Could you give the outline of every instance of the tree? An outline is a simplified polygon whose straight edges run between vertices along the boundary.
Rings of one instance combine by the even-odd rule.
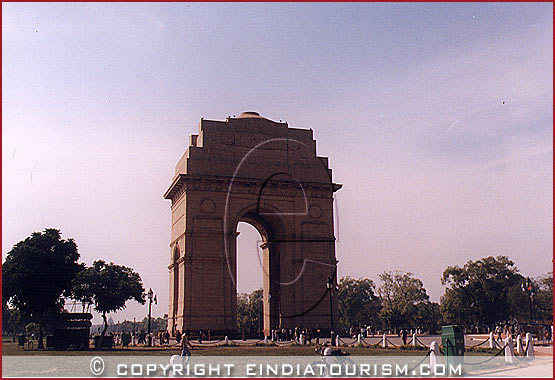
[[[530,302],[528,292],[522,289],[524,282],[524,278],[522,281],[516,282],[507,289],[507,298],[508,308],[510,312],[508,318],[508,319],[521,321],[530,320],[531,316],[530,314],[531,310],[529,306]]]
[[[416,311],[413,318],[413,323],[414,327],[422,328],[422,329],[430,334],[436,334],[438,329],[442,324],[440,309],[440,305],[438,303],[426,301],[416,304]]]
[[[9,308],[7,304],[2,304],[2,333],[6,335],[10,335],[14,336],[20,331],[24,330],[24,325],[21,319],[21,313],[17,309],[13,309]]]
[[[492,256],[475,261],[468,261],[462,268],[458,266],[448,266],[442,275],[442,284],[448,286],[444,295],[441,299],[441,312],[444,319],[447,323],[454,323],[466,326],[488,326],[493,329],[496,324],[511,319],[515,314],[515,310],[509,301],[509,293],[512,287],[519,286],[523,279],[513,261],[505,256],[490,257]]]
[[[368,324],[376,327],[379,322],[378,315],[380,308],[380,303],[378,297],[374,294],[375,286],[373,281],[367,278],[361,279],[354,279],[348,276],[340,279],[338,286],[338,302],[339,322],[341,327],[345,331],[352,327],[362,327]]]
[[[553,321],[553,275],[551,271],[546,274],[534,279],[526,278],[514,284],[508,291],[508,299],[510,306],[511,316],[521,321]]]
[[[64,305],[63,295],[69,291],[71,280],[85,267],[77,262],[80,256],[76,244],[73,239],[62,240],[60,231],[56,229],[45,229],[45,232],[35,232],[24,240],[16,244],[8,254],[2,266],[2,301],[4,305],[10,304],[20,312],[24,320],[38,322],[40,326],[38,348],[44,348],[42,339],[43,331],[43,317],[45,313],[51,313],[60,312]]]
[[[242,293],[237,295],[237,324],[239,331],[244,331],[249,334],[255,334],[263,329],[263,292],[261,288],[249,294]]]
[[[536,312],[538,319],[549,321],[553,321],[553,272],[548,272],[547,274],[538,278],[534,282],[535,284],[536,294],[534,298]]]
[[[415,327],[418,323],[417,312],[422,305],[429,303],[429,298],[421,280],[413,277],[413,273],[409,272],[404,273],[397,271],[393,272],[387,271],[379,275],[382,283],[378,290],[379,295],[382,307],[380,312],[380,316],[385,323],[390,327],[395,329],[409,325]]]
[[[85,303],[92,303],[96,311],[102,314],[104,325],[101,335],[104,336],[108,327],[108,322],[105,314],[124,309],[127,301],[133,299],[142,304],[145,304],[145,293],[140,276],[128,267],[117,265],[113,263],[107,264],[103,260],[99,260],[94,262],[92,266],[81,272],[74,278],[72,285],[71,298]]]
[[[167,331],[167,316],[166,318],[162,317],[154,317],[152,318],[151,319],[151,331]],[[146,331],[147,331],[148,327],[148,317],[144,317],[142,321],[140,322],[140,326],[141,330]],[[119,329],[119,325],[115,325],[117,326],[115,327]],[[132,325],[132,321],[130,324]],[[121,330],[116,330],[119,331]],[[131,331],[133,330],[128,330]]]

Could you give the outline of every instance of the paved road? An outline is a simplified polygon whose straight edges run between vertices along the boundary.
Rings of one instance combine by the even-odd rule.
[[[538,377],[553,378],[553,358],[540,357],[542,358],[537,358],[523,366],[512,366],[508,368],[499,370],[486,371],[479,373],[479,377],[510,377],[527,378]]]

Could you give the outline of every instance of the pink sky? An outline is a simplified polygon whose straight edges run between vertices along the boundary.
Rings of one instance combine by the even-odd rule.
[[[163,197],[177,164],[201,118],[221,120],[251,109],[270,119],[288,121],[292,128],[313,128],[319,155],[329,156],[335,182],[345,184],[337,194],[339,275],[374,279],[385,270],[411,271],[422,280],[434,302],[444,293],[439,279],[445,267],[491,255],[508,255],[527,276],[539,276],[552,269],[553,237],[553,9],[550,4],[235,4],[2,4],[3,43],[2,177],[3,181],[2,255],[31,233],[51,226],[77,241],[83,262],[90,264],[98,258],[133,267],[159,296],[153,315],[167,314],[170,204]],[[262,284],[256,253],[256,231],[242,225],[239,246],[239,291],[250,292]],[[130,301],[127,309],[112,316],[115,321],[146,316],[146,307]]]

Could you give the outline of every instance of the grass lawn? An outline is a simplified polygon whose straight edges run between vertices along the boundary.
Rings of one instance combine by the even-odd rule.
[[[180,353],[180,349],[169,347],[135,347],[127,349],[116,348],[112,350],[64,351],[26,349],[18,348],[17,343],[10,340],[3,340],[2,345],[2,356],[17,355],[68,356],[95,356],[99,355],[106,356],[110,355],[141,356],[169,356]],[[239,346],[220,346],[216,347],[196,347],[190,352],[195,356],[316,356],[314,346],[286,346],[282,347],[274,346],[255,346],[251,347]],[[341,347],[341,349],[348,352],[352,355],[363,356],[422,356],[426,354],[427,350],[407,350],[391,348],[359,347]],[[465,352],[465,355],[491,355],[486,352]]]

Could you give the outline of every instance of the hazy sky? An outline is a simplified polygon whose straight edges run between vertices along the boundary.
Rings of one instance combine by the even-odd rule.
[[[287,121],[292,128],[313,128],[319,155],[329,156],[335,182],[345,184],[337,194],[339,276],[368,277],[378,282],[378,274],[386,270],[411,271],[422,280],[434,302],[444,293],[439,279],[445,267],[491,255],[508,255],[525,275],[538,276],[552,269],[553,242],[553,7],[551,3],[344,4],[282,3],[260,4],[2,3],[2,179],[3,208],[2,253],[33,232],[52,226],[77,242],[83,263],[91,264],[97,258],[133,267],[159,296],[153,315],[167,314],[170,223],[170,203],[162,198],[171,181],[174,169],[201,117],[220,120],[251,109],[271,119]],[[249,292],[262,285],[255,242],[259,238],[252,226],[241,225],[239,291]],[[130,301],[125,311],[112,315],[115,321],[146,316],[147,308]]]

